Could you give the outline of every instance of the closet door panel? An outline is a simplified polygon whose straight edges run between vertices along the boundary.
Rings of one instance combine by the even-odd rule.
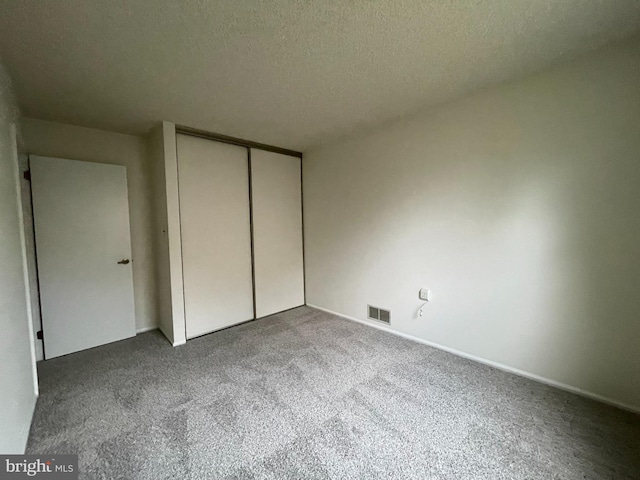
[[[301,197],[301,162],[299,158],[276,153],[251,149],[251,168],[254,256],[256,312],[258,318],[305,304],[304,303],[303,251]]]
[[[246,321],[253,318],[253,302],[249,200],[248,155],[246,148],[185,135],[177,134],[179,200],[182,243],[186,336],[190,338]]]

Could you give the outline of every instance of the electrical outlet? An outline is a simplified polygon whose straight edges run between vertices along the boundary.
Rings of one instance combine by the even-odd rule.
[[[419,290],[419,299],[426,301],[429,301],[429,296],[430,292],[429,289],[423,288]]]

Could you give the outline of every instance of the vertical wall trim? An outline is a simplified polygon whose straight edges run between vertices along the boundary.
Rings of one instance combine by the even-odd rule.
[[[252,286],[253,308],[253,320],[257,319],[256,289],[255,272],[254,234],[253,221],[253,197],[252,164],[251,148],[247,146],[248,174],[249,208],[250,238],[251,265],[252,273]]]
[[[177,180],[178,202],[178,219],[180,223],[180,233],[179,231],[180,239],[180,269],[182,280],[182,306],[184,314],[184,328],[185,344],[187,339],[186,326],[186,305],[184,285],[184,253],[183,248],[182,225],[182,217],[180,197],[180,162],[178,157],[177,134],[176,135],[175,149],[176,161],[176,176]],[[178,344],[174,343],[174,346],[181,345],[180,340],[177,340]]]
[[[17,125],[14,123],[10,125],[10,131],[12,154],[12,161],[14,170],[16,203],[18,217],[19,227],[18,231],[22,258],[22,262],[24,289],[25,294],[24,298],[26,309],[31,360],[33,388],[35,397],[39,395],[38,377],[36,363],[36,356],[34,340],[33,319],[33,315],[31,301],[31,294],[29,281],[26,242],[26,238],[24,226],[24,213],[22,200],[21,183],[21,173],[19,163],[17,148]]]
[[[165,181],[167,204],[167,231],[169,247],[169,268],[171,291],[171,304],[173,328],[173,336],[171,340],[174,345],[181,344],[186,341],[186,328],[184,302],[184,290],[182,268],[182,250],[178,184],[178,168],[175,124],[164,121],[162,125],[163,131]]]
[[[302,241],[302,249],[303,277],[303,290],[304,304],[307,305],[306,286],[306,268],[305,245],[305,235],[304,212],[304,195],[303,158],[303,154],[300,154],[300,182],[301,204],[301,225],[302,233],[301,231]]]
[[[40,290],[38,258],[36,242],[35,221],[35,216],[33,206],[33,186],[32,181],[29,182],[29,192],[31,211],[31,223],[33,238],[33,252],[35,272],[35,281],[37,288],[37,301],[40,314],[39,319],[39,328],[42,333],[42,340],[39,340],[34,337],[34,341],[40,341],[42,349],[42,360],[46,360],[46,348],[44,338],[44,327],[42,319],[42,304]],[[29,154],[26,159],[29,171],[31,167],[30,161],[32,160]]]

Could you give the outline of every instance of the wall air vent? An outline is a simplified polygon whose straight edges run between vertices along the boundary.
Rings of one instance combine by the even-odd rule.
[[[385,323],[390,324],[390,310],[381,309],[381,308],[369,305],[367,305],[368,311],[367,318],[381,321]]]

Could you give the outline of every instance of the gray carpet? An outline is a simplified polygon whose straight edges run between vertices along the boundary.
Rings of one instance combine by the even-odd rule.
[[[640,417],[476,363],[395,336],[306,307],[300,308],[189,341],[186,346],[173,348],[155,331],[124,341],[40,363],[41,392],[31,430],[27,453],[79,453],[81,478],[128,479],[325,479],[391,479],[395,478],[444,479],[606,479],[640,478]]]

